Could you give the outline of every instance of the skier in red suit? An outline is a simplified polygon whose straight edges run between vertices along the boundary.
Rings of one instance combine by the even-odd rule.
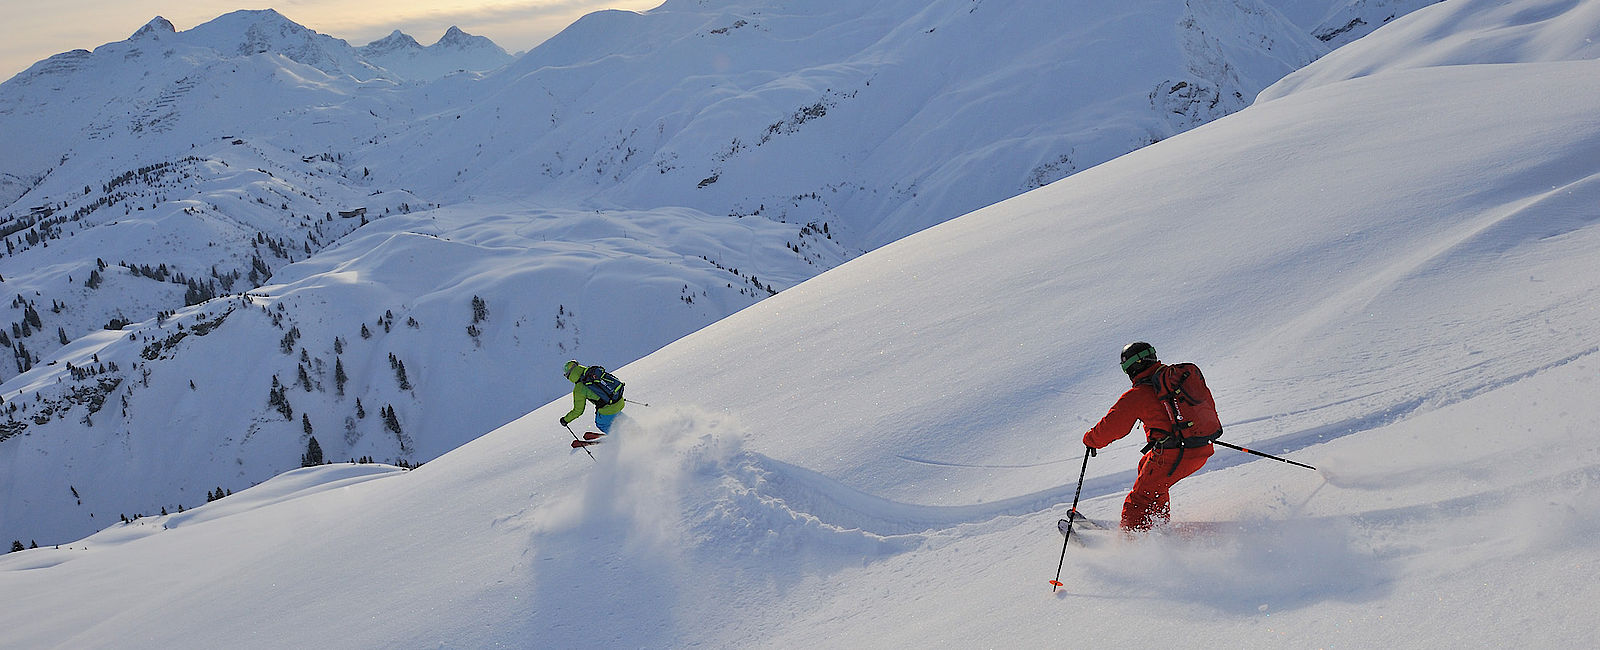
[[[1136,481],[1125,500],[1120,524],[1124,531],[1144,531],[1166,523],[1170,515],[1170,489],[1175,483],[1199,470],[1215,450],[1211,444],[1183,449],[1173,445],[1171,433],[1178,428],[1168,403],[1161,400],[1153,378],[1164,365],[1156,358],[1154,349],[1148,343],[1138,342],[1126,347],[1122,354],[1122,366],[1133,384],[1116,402],[1102,419],[1082,437],[1084,444],[1091,449],[1098,450],[1128,435],[1136,421],[1143,423],[1149,445],[1139,463]]]

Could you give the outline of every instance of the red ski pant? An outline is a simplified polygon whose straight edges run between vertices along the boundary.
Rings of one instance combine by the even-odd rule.
[[[1180,462],[1178,449],[1155,449],[1145,454],[1138,465],[1138,474],[1132,489],[1125,500],[1120,526],[1126,531],[1142,531],[1167,522],[1170,517],[1170,488],[1180,480],[1189,476],[1201,468],[1214,451],[1211,445],[1184,450]],[[1174,462],[1177,466],[1173,472]]]

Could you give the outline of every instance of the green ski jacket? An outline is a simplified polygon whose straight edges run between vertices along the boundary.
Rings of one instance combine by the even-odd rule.
[[[561,419],[567,422],[571,422],[582,416],[585,411],[587,402],[592,401],[599,403],[600,397],[587,387],[583,385],[580,381],[587,367],[578,365],[565,377],[574,384],[573,393],[574,408]],[[596,413],[609,415],[617,413],[624,409],[625,402],[619,401],[613,404],[605,406],[597,406]]]

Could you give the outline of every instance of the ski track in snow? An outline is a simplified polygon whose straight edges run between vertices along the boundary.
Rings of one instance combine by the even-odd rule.
[[[671,537],[687,548],[701,546],[725,553],[730,545],[759,557],[833,556],[839,551],[868,558],[910,550],[928,536],[951,528],[1046,511],[1070,498],[1074,484],[989,503],[954,506],[919,505],[885,499],[854,488],[822,474],[745,448],[745,429],[734,418],[692,407],[658,408],[646,415],[629,412],[614,436],[595,450],[600,464],[560,511],[578,527],[616,518],[640,523],[659,519],[651,513],[679,513],[683,530],[652,530],[647,537]],[[1096,478],[1085,483],[1086,493],[1111,494],[1132,480],[1132,471]]]

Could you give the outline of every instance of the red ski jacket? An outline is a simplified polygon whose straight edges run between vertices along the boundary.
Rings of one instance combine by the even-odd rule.
[[[1128,435],[1136,422],[1143,422],[1148,441],[1155,441],[1163,437],[1174,428],[1174,423],[1166,405],[1159,399],[1157,391],[1152,382],[1140,382],[1157,372],[1164,364],[1157,363],[1131,378],[1135,385],[1122,394],[1105,416],[1084,435],[1083,442],[1088,447],[1100,449]],[[1152,433],[1152,429],[1163,431],[1163,433]]]

